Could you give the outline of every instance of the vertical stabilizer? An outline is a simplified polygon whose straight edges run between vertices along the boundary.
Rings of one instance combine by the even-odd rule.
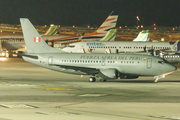
[[[142,31],[138,34],[137,38],[136,38],[132,41],[149,41],[148,37],[149,31],[148,30],[144,30]]]
[[[89,37],[88,36],[92,38],[102,38],[106,35],[109,30],[114,29],[115,29],[118,17],[118,11],[112,11],[111,13],[107,18],[102,24],[96,31],[92,33],[88,33],[84,35],[85,38]]]
[[[179,40],[177,40],[173,45],[171,48],[172,50],[177,51],[178,51],[177,45],[178,45]]]
[[[116,34],[117,30],[118,29],[112,29],[110,30],[109,30],[105,36],[101,39],[99,40],[102,41],[114,41],[115,39]]]
[[[120,12],[117,11],[112,11],[111,13],[107,18],[97,30],[97,33],[105,33],[106,34],[110,29],[114,29],[116,26],[117,21],[118,17],[118,13]]]
[[[49,35],[50,36],[55,35],[59,32],[57,30],[58,26],[56,25],[51,25],[49,29],[48,30],[44,35]]]
[[[25,42],[28,55],[29,54],[41,53],[56,52],[60,52],[60,51],[47,45],[43,38],[40,35],[32,24],[29,20],[30,19],[24,18],[20,18],[20,21],[22,29]]]

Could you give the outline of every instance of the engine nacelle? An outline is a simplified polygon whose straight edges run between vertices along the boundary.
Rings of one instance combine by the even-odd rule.
[[[117,79],[118,77],[118,71],[115,69],[100,69],[99,73],[99,77],[105,79]]]
[[[136,79],[140,76],[132,75],[122,75],[121,73],[120,78],[121,79]]]

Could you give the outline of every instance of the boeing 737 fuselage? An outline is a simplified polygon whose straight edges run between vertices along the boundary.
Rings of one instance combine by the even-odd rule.
[[[24,60],[43,67],[57,71],[71,74],[84,75],[91,75],[94,77],[90,77],[89,81],[95,81],[95,77],[94,76],[98,75],[101,80],[112,79],[116,79],[119,77],[122,79],[134,79],[139,77],[140,76],[157,76],[154,78],[160,77],[163,75],[169,74],[172,71],[176,69],[176,68],[165,61],[159,58],[152,56],[146,55],[118,54],[86,54],[64,53],[58,54],[52,53],[50,54],[45,54],[27,55],[23,56]]]

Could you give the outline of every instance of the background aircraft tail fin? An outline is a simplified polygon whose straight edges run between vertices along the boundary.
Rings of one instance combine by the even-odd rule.
[[[107,18],[97,30],[97,33],[107,33],[110,29],[114,29],[116,26],[116,25],[118,18],[118,13],[120,12],[116,11],[112,11],[111,13]]]
[[[101,39],[99,40],[102,41],[114,41],[115,39],[116,34],[117,30],[118,29],[112,29],[110,30],[109,30],[105,36]]]
[[[173,45],[171,49],[175,51],[179,50],[177,49],[177,45],[179,41],[178,39]]]
[[[48,30],[44,35],[49,35],[50,36],[58,34],[58,29],[57,31],[58,26],[56,25],[51,25],[49,29]]]
[[[107,18],[97,30],[92,33],[88,33],[83,36],[93,36],[97,38],[101,38],[105,36],[107,32],[111,29],[115,29],[118,17],[118,13],[120,12],[117,11],[112,11],[111,13]]]
[[[20,21],[22,29],[25,42],[28,55],[29,54],[41,53],[56,52],[60,52],[60,51],[56,49],[51,47],[48,45],[47,44],[37,31],[30,21],[28,20],[30,19],[24,18],[20,18]]]
[[[138,34],[137,38],[136,38],[132,41],[148,41],[149,39],[148,38],[149,30],[144,30],[142,31]]]

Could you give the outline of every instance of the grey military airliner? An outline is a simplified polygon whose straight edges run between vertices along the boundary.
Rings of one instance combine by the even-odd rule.
[[[166,75],[171,73],[177,69],[176,67],[170,64],[164,60],[160,58],[154,56],[137,54],[112,54],[98,53],[94,54],[94,53],[90,54],[86,53],[68,53],[49,46],[46,43],[34,27],[30,21],[26,18],[20,18],[20,21],[27,50],[27,54],[24,55],[23,58],[26,61],[43,67],[46,68],[57,71],[71,74],[84,75],[93,75],[89,79],[90,82],[95,82],[96,80],[95,76],[97,77],[98,76],[101,81],[105,81],[108,79],[116,79],[119,77],[122,79],[134,79],[139,77],[140,76],[154,76],[155,81],[156,81],[160,78],[162,78]]]

